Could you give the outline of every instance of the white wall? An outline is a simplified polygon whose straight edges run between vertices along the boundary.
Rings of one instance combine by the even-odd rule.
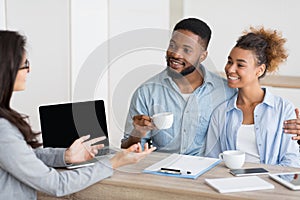
[[[21,112],[28,114],[30,117],[30,121],[34,129],[40,130],[38,114],[38,106],[42,104],[64,102],[69,101],[70,87],[70,55],[69,4],[67,0],[28,0],[24,1],[20,0],[10,0],[5,2],[7,3],[7,28],[10,30],[15,30],[19,31],[27,37],[27,42],[28,58],[31,64],[31,70],[27,79],[27,87],[26,91],[14,93],[13,98],[12,107]]]
[[[119,148],[120,142],[124,132],[125,121],[127,114],[131,97],[135,89],[143,82],[152,76],[165,68],[165,50],[168,44],[169,22],[169,0],[110,0],[109,5],[109,64],[108,68],[109,78],[109,100],[107,105],[109,112],[109,128],[111,136],[111,143]]]
[[[5,0],[0,0],[0,29],[4,30],[5,28],[6,30],[6,17],[5,4]]]
[[[91,0],[87,1],[81,0],[73,0],[71,3],[71,31],[72,91],[72,101],[80,101],[94,99],[105,99],[106,109],[110,139],[112,145],[119,147],[125,124],[125,119],[128,109],[131,96],[136,87],[151,76],[164,68],[164,58],[165,50],[168,40],[164,40],[165,44],[160,44],[161,49],[155,49],[149,50],[149,46],[144,46],[135,41],[160,41],[161,37],[157,39],[150,33],[149,28],[154,28],[168,33],[169,21],[169,0],[156,0],[152,1],[142,0],[111,0],[107,1]],[[140,34],[136,37],[137,32],[142,33]],[[137,43],[139,49],[135,49]],[[156,48],[155,44],[151,44]]]
[[[74,92],[76,81],[79,74],[83,67],[84,63],[90,54],[99,46],[104,43],[108,40],[108,0],[88,0],[90,1],[82,0],[72,0],[71,3],[71,58],[72,70],[71,74],[72,80],[72,92]],[[101,98],[107,99],[107,91],[101,95]],[[105,85],[106,89],[108,87],[107,82]],[[108,59],[102,56],[101,59]],[[104,62],[107,63],[107,61]]]
[[[136,31],[146,28],[155,28],[155,30],[163,30],[164,38],[169,27],[169,0],[155,0],[151,1],[145,0],[87,0],[29,0],[25,1],[21,0],[0,0],[0,10],[5,10],[4,2],[8,3],[6,13],[2,12],[1,23],[7,22],[7,29],[16,30],[27,36],[28,40],[28,57],[31,62],[31,71],[27,80],[27,87],[26,91],[15,93],[12,100],[12,107],[30,116],[31,124],[35,130],[40,130],[38,107],[44,104],[48,104],[95,99],[104,99],[106,104],[109,130],[112,142],[115,146],[119,146],[123,131],[125,118],[128,108],[129,100],[134,89],[143,81],[164,68],[164,52],[168,41],[164,39],[165,43],[153,44],[153,48],[140,46],[138,50],[127,48],[127,43],[131,40],[136,40]],[[120,94],[115,91],[120,91],[120,84],[129,77],[135,75],[134,70],[139,71],[139,76],[133,77],[134,81],[129,83],[125,93]],[[156,37],[149,40],[150,34],[141,36],[138,41],[156,41]],[[122,106],[114,110],[112,101]],[[123,38],[117,49],[115,43],[119,38]],[[122,55],[115,55],[122,48]],[[84,69],[90,70],[87,74]]]

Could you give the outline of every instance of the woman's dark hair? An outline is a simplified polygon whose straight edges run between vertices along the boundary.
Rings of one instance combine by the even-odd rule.
[[[186,18],[188,19],[184,19],[177,23],[174,28],[173,31],[180,30],[185,30],[190,31],[195,34],[199,36],[202,40],[203,42],[203,46],[205,49],[206,50],[208,46],[211,36],[211,30],[208,25],[204,22],[196,18]]]
[[[42,144],[38,142],[37,137],[38,133],[34,133],[29,125],[26,121],[27,116],[22,115],[10,108],[10,102],[12,94],[14,87],[15,80],[25,52],[25,47],[26,41],[25,37],[16,32],[12,31],[0,31],[0,117],[4,118],[17,127],[23,135],[26,141],[31,147],[35,148],[41,146]]]
[[[244,31],[244,35],[239,38],[235,46],[243,49],[252,51],[256,58],[256,64],[259,66],[263,64],[266,64],[266,69],[263,74],[259,78],[265,77],[266,72],[274,72],[278,70],[280,64],[286,60],[288,56],[287,52],[284,46],[286,39],[282,37],[281,33],[277,32],[276,30],[266,29],[262,27],[258,28],[250,27],[250,31]]]

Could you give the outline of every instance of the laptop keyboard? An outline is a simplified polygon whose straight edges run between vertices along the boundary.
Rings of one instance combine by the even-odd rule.
[[[95,156],[103,156],[104,155],[115,154],[117,151],[113,149],[109,148],[103,148],[98,150],[98,154]]]

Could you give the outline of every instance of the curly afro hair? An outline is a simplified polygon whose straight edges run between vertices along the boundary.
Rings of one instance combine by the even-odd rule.
[[[264,73],[261,77],[265,76],[265,72],[273,72],[277,71],[280,64],[286,61],[288,56],[287,51],[284,47],[285,42],[286,44],[286,39],[282,37],[281,33],[275,30],[267,29],[263,27],[258,28],[250,27],[250,30],[244,31],[244,35],[239,38],[235,46],[243,49],[253,51],[254,55],[256,55],[257,65],[266,64],[266,69]]]

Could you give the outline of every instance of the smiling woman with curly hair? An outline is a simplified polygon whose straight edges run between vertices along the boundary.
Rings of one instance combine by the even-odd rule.
[[[265,76],[267,72],[273,72],[277,70],[280,64],[286,60],[288,56],[284,45],[286,41],[278,31],[274,30],[267,30],[262,27],[256,29],[252,27],[247,31],[238,39],[236,44],[231,51],[229,55],[225,70],[227,78],[228,86],[232,88],[238,88],[238,93],[229,100],[219,106],[212,115],[207,137],[206,156],[217,157],[220,152],[227,150],[240,150],[246,152],[246,162],[251,162],[296,167],[300,167],[300,162],[299,147],[296,140],[292,140],[292,135],[284,133],[283,125],[285,120],[295,118],[295,108],[290,102],[280,97],[274,95],[266,88],[261,87],[259,80]]]

